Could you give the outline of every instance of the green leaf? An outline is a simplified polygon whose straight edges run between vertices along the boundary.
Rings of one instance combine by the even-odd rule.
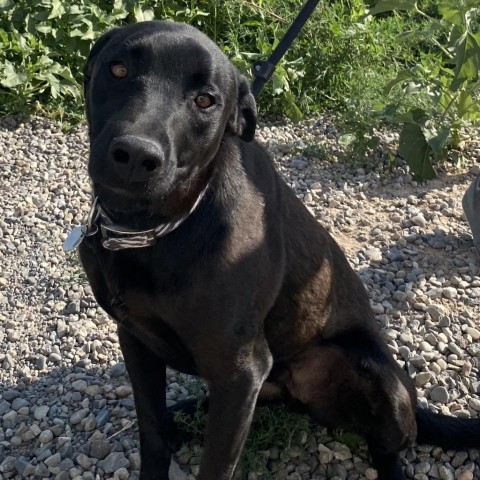
[[[79,37],[83,36],[83,32],[78,28],[74,28],[76,29],[71,30],[69,36],[72,37]]]
[[[399,71],[395,79],[392,80],[384,87],[383,91],[384,95],[388,95],[393,87],[398,84],[401,83],[414,79],[414,75],[410,70],[406,69]]]
[[[344,134],[339,137],[338,142],[341,145],[347,147],[353,144],[357,139],[356,135],[355,134],[347,133],[349,134]]]
[[[465,13],[472,7],[468,5],[469,1],[461,0],[442,0],[438,6],[438,10],[444,20],[452,24],[458,25],[463,23]]]
[[[72,15],[77,15],[81,13],[83,13],[79,6],[77,5],[73,5],[69,7],[69,14]]]
[[[47,19],[51,19],[61,17],[64,13],[65,15],[65,9],[63,5],[61,0],[53,0],[52,3],[52,9]]]
[[[14,4],[13,0],[0,0],[0,10],[2,11],[6,11],[10,9]]]
[[[295,95],[291,92],[285,92],[283,96],[285,99],[285,112],[288,118],[294,122],[298,122],[302,120],[303,116],[302,111],[298,107],[296,103],[296,99]]]
[[[423,109],[419,108],[415,108],[411,110],[404,113],[395,115],[395,120],[400,123],[410,123],[418,125],[423,125],[428,118],[428,114]]]
[[[467,32],[460,37],[455,46],[455,63],[454,74],[455,76],[449,89],[456,92],[465,81],[475,81],[478,77],[480,66],[480,47],[474,35],[469,32]]]
[[[384,12],[395,10],[414,10],[416,2],[415,0],[380,0],[374,7],[368,10],[368,15],[375,15]]]
[[[361,445],[364,444],[364,438],[359,435],[355,433],[349,432],[345,432],[345,431],[337,435],[339,441],[347,445],[350,450],[357,451],[359,450]]]
[[[400,135],[399,152],[409,166],[416,179],[420,182],[426,180],[435,178],[436,174],[431,163],[430,158],[431,149],[427,142],[421,127],[417,124],[407,123],[403,128]]]
[[[285,84],[285,78],[277,69],[272,75],[271,79],[272,83],[273,91],[275,95],[278,95],[285,91],[286,91]]]
[[[134,10],[134,17],[136,22],[140,22],[152,20],[156,17],[155,16],[154,12],[152,9],[148,9],[142,10],[142,8],[140,7],[135,7]]]
[[[9,36],[8,36],[7,32],[6,32],[2,29],[0,29],[0,40],[6,45],[8,45],[10,42]]]
[[[4,63],[3,75],[0,81],[1,85],[7,88],[12,88],[25,83],[27,79],[27,76],[25,72],[18,72],[15,68],[13,64],[7,60],[5,60]]]
[[[248,20],[244,22],[243,21],[242,26],[255,27],[257,28],[262,26],[263,24],[262,22],[255,20]]]
[[[466,116],[472,107],[480,107],[477,103],[475,103],[471,93],[467,90],[463,90],[460,94],[458,101],[457,108],[457,115],[462,118]]]
[[[444,126],[438,131],[434,128],[424,128],[423,131],[426,140],[428,144],[437,158],[444,158],[447,145],[450,133],[450,126]]]
[[[96,34],[94,30],[90,27],[89,27],[86,32],[83,33],[81,37],[82,40],[93,40],[96,38]]]
[[[48,34],[52,32],[52,27],[49,25],[36,25],[35,28],[38,32],[45,34]]]

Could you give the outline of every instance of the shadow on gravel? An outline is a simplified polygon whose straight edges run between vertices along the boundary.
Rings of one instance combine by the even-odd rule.
[[[16,385],[2,386],[0,405],[0,415],[4,434],[0,442],[0,478],[55,478],[65,480],[82,475],[83,479],[107,479],[115,475],[116,479],[135,478],[139,464],[136,419],[131,388],[122,363],[106,370],[102,367],[86,368],[78,366],[70,368],[54,368],[30,382],[19,381]]]

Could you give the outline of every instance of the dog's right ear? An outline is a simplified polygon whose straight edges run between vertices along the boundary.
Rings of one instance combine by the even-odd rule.
[[[91,49],[86,62],[85,66],[83,70],[83,81],[84,95],[87,99],[87,92],[88,84],[92,75],[95,60],[98,55],[112,38],[115,36],[120,29],[118,28],[113,28],[104,34],[100,36]]]

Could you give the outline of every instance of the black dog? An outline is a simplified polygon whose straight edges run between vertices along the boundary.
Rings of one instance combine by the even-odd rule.
[[[214,43],[190,26],[165,22],[148,22],[109,31],[93,47],[85,69],[85,92],[91,144],[89,170],[98,204],[94,206],[79,254],[99,304],[116,320],[122,350],[134,390],[141,439],[141,479],[167,480],[171,455],[161,425],[165,409],[166,366],[205,378],[209,389],[209,416],[199,480],[230,480],[245,441],[257,399],[283,399],[301,403],[318,423],[355,430],[366,438],[374,466],[383,480],[404,479],[397,452],[416,441],[432,442],[447,448],[480,447],[480,420],[460,420],[417,408],[414,385],[393,359],[380,335],[363,286],[336,243],[314,219],[278,175],[265,150],[253,141],[256,123],[255,103],[247,84]]]

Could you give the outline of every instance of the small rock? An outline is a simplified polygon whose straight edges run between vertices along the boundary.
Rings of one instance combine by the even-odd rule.
[[[423,386],[430,381],[431,377],[431,373],[429,372],[421,372],[417,374],[415,378],[415,384],[420,387]],[[427,473],[425,472],[419,472],[422,473]]]
[[[415,472],[422,474],[426,474],[430,471],[431,467],[430,463],[426,462],[421,462],[415,465]]]
[[[379,262],[381,261],[383,257],[382,253],[380,249],[375,247],[365,249],[364,253],[365,257],[369,260],[375,262]]]
[[[449,400],[449,396],[448,392],[446,388],[442,386],[437,386],[432,389],[430,393],[430,397],[432,401],[437,402],[444,404],[446,404]]]
[[[444,289],[443,287],[442,293],[445,298],[450,299],[456,298],[457,294],[457,289],[453,287],[445,287]]]
[[[128,480],[129,478],[129,473],[127,469],[123,467],[114,472],[114,477],[113,475],[114,480]],[[172,477],[170,474],[170,480],[174,479],[176,477]]]
[[[365,476],[367,480],[376,480],[378,477],[378,471],[372,468],[367,468],[365,471]]]
[[[7,456],[3,461],[0,466],[0,471],[4,473],[12,472],[15,468],[16,462],[16,458],[12,456]]]
[[[21,398],[17,398],[13,400],[12,404],[12,408],[17,411],[20,409],[24,407],[27,407],[31,404],[26,400]]]
[[[470,169],[470,173],[474,175],[480,175],[480,164],[476,163],[477,164],[472,165]]]
[[[50,407],[46,405],[35,407],[34,414],[35,419],[40,420],[44,419],[47,415],[50,409]]]
[[[478,341],[480,338],[480,330],[479,330],[476,328],[471,327],[467,327],[466,332],[466,333],[470,335],[474,341]]]
[[[91,443],[90,448],[89,455],[96,459],[103,459],[111,452],[112,448],[111,443],[105,440],[96,440]]]
[[[480,412],[480,399],[476,398],[470,398],[469,401],[469,406],[474,410],[478,412]]]
[[[96,415],[95,420],[96,423],[98,429],[102,427],[109,421],[111,414],[109,410],[103,409]]]
[[[308,161],[305,160],[304,157],[296,156],[297,157],[292,157],[290,163],[290,167],[294,168],[298,170],[304,170],[308,165]]]
[[[15,399],[21,396],[21,394],[19,391],[11,389],[7,389],[9,390],[4,390],[1,394],[3,399],[8,400],[6,401],[11,402]]]
[[[85,392],[87,388],[88,385],[86,381],[81,379],[80,379],[78,380],[77,380],[72,383],[72,387],[76,390],[80,392]]]
[[[39,354],[36,356],[35,365],[38,370],[42,370],[46,368],[47,361],[47,357],[41,354]]]
[[[72,414],[70,418],[70,423],[73,425],[80,423],[82,419],[86,417],[90,412],[91,411],[87,408],[76,411]]]
[[[75,459],[78,465],[80,465],[83,469],[87,470],[92,466],[92,462],[88,456],[82,453],[80,453]]]
[[[468,458],[468,453],[466,452],[457,452],[454,456],[451,462],[452,467],[457,468],[463,464]]]
[[[44,460],[45,465],[50,468],[54,468],[60,465],[62,459],[60,453],[55,453],[55,454],[49,457]]]
[[[445,466],[444,467],[443,465],[439,467],[439,473],[441,480],[454,480],[454,473]]]
[[[132,392],[132,388],[128,385],[121,385],[115,389],[115,393],[120,397],[122,398],[127,396],[131,394]]]
[[[440,318],[438,325],[441,327],[450,327],[451,323],[451,320],[449,316],[445,315],[444,316]]]
[[[98,466],[103,469],[107,473],[112,473],[121,468],[128,468],[130,464],[129,460],[125,457],[123,452],[111,452],[105,459],[98,462]]]
[[[41,432],[39,436],[39,439],[42,444],[48,443],[52,441],[54,436],[51,430],[45,430]]]
[[[120,362],[116,364],[110,369],[110,374],[113,378],[117,378],[125,374],[126,370],[125,364],[124,362]]]
[[[413,224],[418,226],[422,228],[424,228],[427,226],[427,222],[423,215],[421,214],[415,216],[410,219]]]
[[[55,352],[49,353],[48,360],[53,363],[58,363],[60,362],[62,358],[60,354]]]
[[[460,357],[462,357],[463,356],[465,352],[455,343],[453,342],[449,342],[448,345],[448,349],[453,353]]]

